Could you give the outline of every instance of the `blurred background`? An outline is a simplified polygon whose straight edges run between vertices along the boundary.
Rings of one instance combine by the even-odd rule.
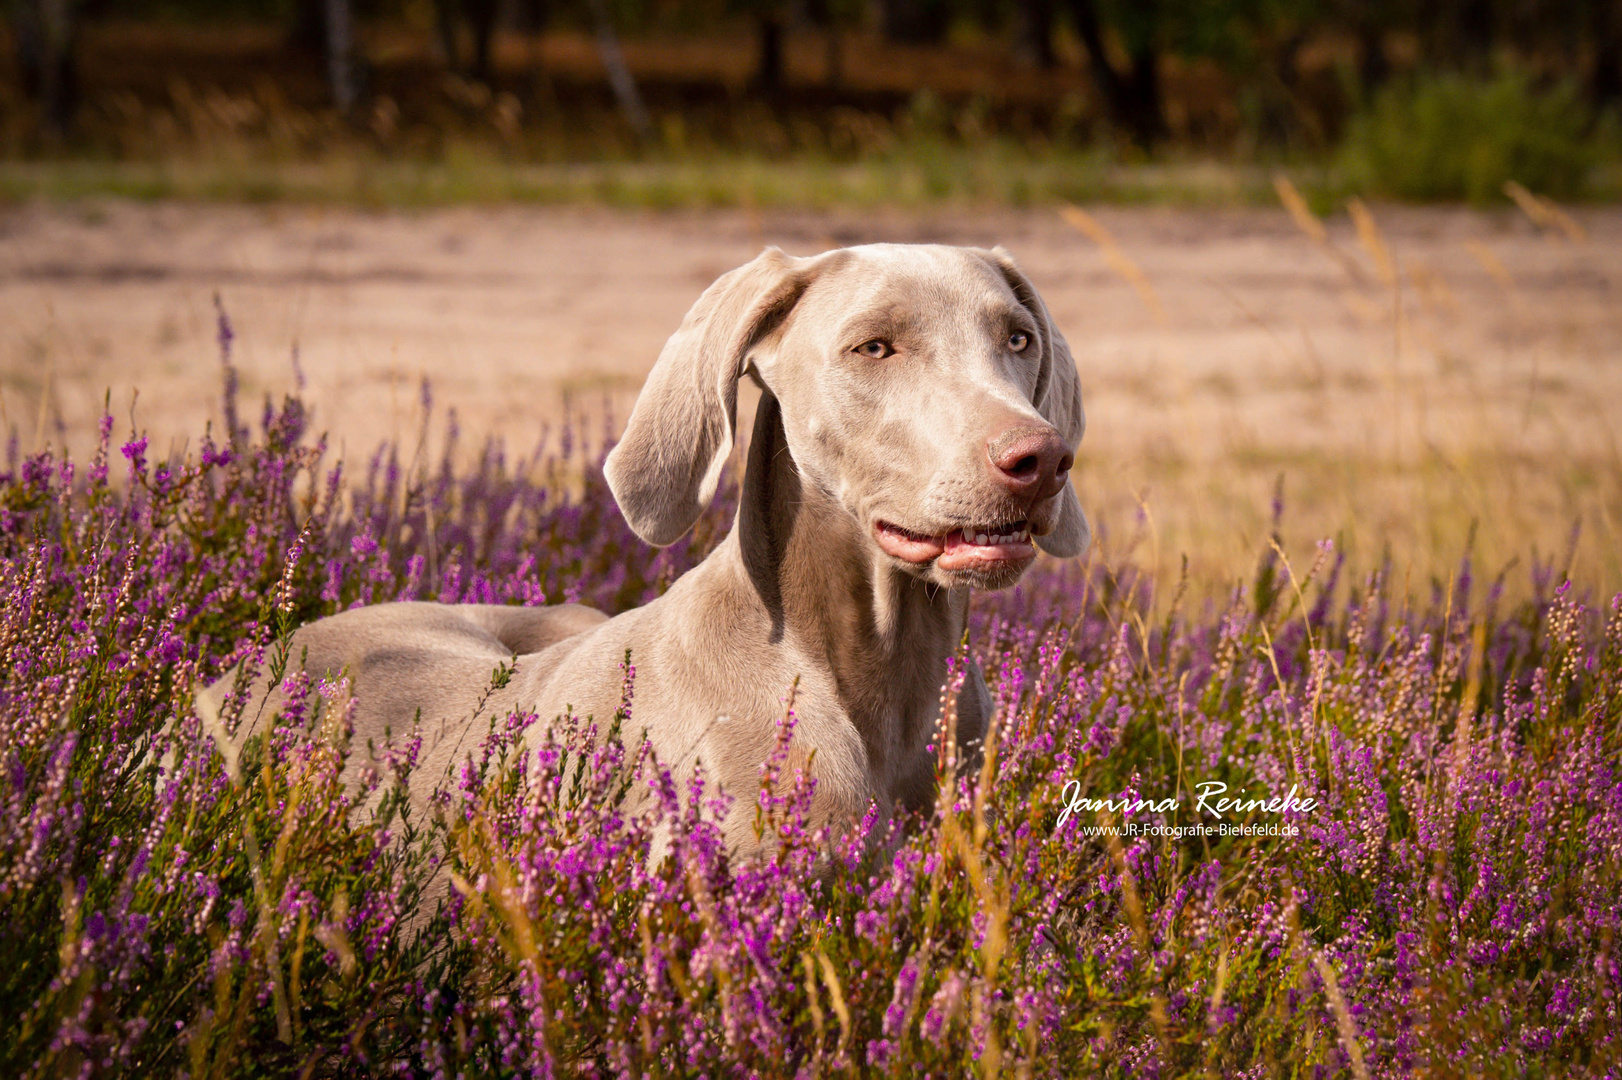
[[[1307,167],[1309,198],[1353,191],[1419,198],[1499,199],[1506,179],[1551,197],[1614,195],[1622,78],[1622,6],[1611,0],[804,0],[10,0],[0,147],[9,160],[80,159],[87,169],[51,181],[161,193],[271,197],[325,181],[326,193],[392,201],[490,194],[547,199],[581,188],[643,204],[929,200],[958,194],[1019,203],[1053,198],[1258,195],[1254,176],[1209,177],[1191,169],[1134,174],[1110,166],[1202,162]],[[765,174],[738,179],[730,171],[508,171],[499,165],[696,164],[761,165]],[[263,168],[342,162],[354,168],[326,175]],[[398,162],[443,166],[430,175],[389,171]],[[193,170],[110,169],[186,160]],[[32,175],[9,172],[13,194]],[[831,170],[865,162],[884,171]]]
[[[221,312],[232,322],[231,358],[250,396],[302,389],[336,450],[360,459],[382,440],[442,442],[454,407],[467,454],[492,437],[525,451],[574,413],[598,431],[626,411],[659,346],[706,283],[773,242],[798,255],[878,238],[1008,245],[1033,275],[1077,353],[1091,420],[1078,474],[1107,549],[1215,584],[1246,574],[1275,531],[1307,562],[1315,540],[1333,537],[1358,565],[1437,582],[1469,551],[1488,575],[1536,560],[1608,588],[1622,587],[1622,214],[1622,4],[1614,0],[1030,0],[5,0],[0,57],[0,415],[16,452],[89,449],[102,408],[182,454],[219,406]]]

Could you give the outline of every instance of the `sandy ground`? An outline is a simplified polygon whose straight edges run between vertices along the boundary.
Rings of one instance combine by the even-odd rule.
[[[236,328],[235,357],[249,401],[293,388],[295,352],[319,426],[352,455],[388,437],[415,438],[421,379],[431,380],[436,407],[455,406],[466,435],[490,434],[527,449],[568,395],[595,414],[606,396],[623,416],[662,343],[706,284],[772,242],[798,255],[873,239],[1007,245],[1024,264],[1075,350],[1090,423],[1078,477],[1107,534],[1118,547],[1136,536],[1164,563],[1176,549],[1232,571],[1263,541],[1273,483],[1282,474],[1295,539],[1334,535],[1367,556],[1389,543],[1421,545],[1420,570],[1455,559],[1473,522],[1492,557],[1557,548],[1576,521],[1584,528],[1579,567],[1612,582],[1622,540],[1622,210],[1580,212],[1581,238],[1539,229],[1515,213],[1375,208],[1378,237],[1338,215],[1320,245],[1281,212],[1098,208],[1091,238],[1050,211],[885,216],[615,213],[581,209],[461,209],[399,214],[330,209],[108,204],[0,208],[0,381],[5,417],[26,450],[53,442],[83,454],[106,393],[115,416],[150,430],[156,450],[193,440],[219,406],[216,293]]]

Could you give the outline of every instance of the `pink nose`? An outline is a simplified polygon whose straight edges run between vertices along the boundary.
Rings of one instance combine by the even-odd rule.
[[[1074,460],[1072,450],[1052,427],[1022,427],[1007,430],[993,437],[988,443],[988,455],[993,479],[1011,493],[1031,497],[1033,502],[1049,498],[1062,490]]]

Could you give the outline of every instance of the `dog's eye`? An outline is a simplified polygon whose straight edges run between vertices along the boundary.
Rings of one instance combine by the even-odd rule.
[[[894,349],[891,344],[881,339],[873,339],[856,346],[853,351],[868,358],[877,359],[884,359],[894,354]]]
[[[1012,333],[1008,339],[1008,347],[1015,352],[1022,352],[1029,344],[1029,335],[1023,332],[1016,331]]]

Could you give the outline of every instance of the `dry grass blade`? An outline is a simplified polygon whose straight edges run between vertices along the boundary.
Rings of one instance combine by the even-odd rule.
[[[1349,1057],[1352,1075],[1359,1080],[1369,1080],[1370,1074],[1366,1064],[1355,1024],[1341,990],[1333,967],[1319,952],[1313,951],[1312,961],[1324,985],[1325,993],[1335,1017],[1339,1037],[1343,1048]]]
[[[1169,322],[1165,310],[1151,283],[1140,267],[1127,255],[1113,235],[1092,215],[1075,205],[1063,205],[1059,213],[1065,222],[1097,244],[1111,269],[1134,289],[1145,306],[1160,324]]]
[[[1117,835],[1110,831],[1105,837],[1108,850],[1119,876],[1122,904],[1128,917],[1138,949],[1147,962],[1153,967],[1153,942],[1135,876],[1126,860],[1125,851]],[[1170,1022],[1163,990],[1159,984],[1157,972],[1156,983],[1151,992],[1149,1013],[1163,1053],[1169,1056],[1172,1044]],[[1099,819],[1101,824],[1109,820],[1101,813]]]
[[[816,981],[816,966],[809,953],[801,953],[801,959],[805,977],[805,988],[815,1036],[815,1044],[819,1056],[824,1041],[825,1023],[823,1011],[820,1004]]]
[[[1335,260],[1353,282],[1359,285],[1367,284],[1367,275],[1358,262],[1334,243],[1323,223],[1311,209],[1307,202],[1286,174],[1280,173],[1274,177],[1274,189],[1295,225],[1315,246]]]
[[[1586,243],[1588,238],[1586,232],[1574,218],[1551,199],[1537,195],[1515,181],[1506,181],[1503,190],[1539,229],[1556,229],[1574,243]]]
[[[1298,228],[1310,239],[1320,245],[1327,245],[1329,240],[1326,228],[1312,211],[1299,191],[1286,175],[1279,173],[1274,177],[1274,187],[1283,205]]]
[[[1512,275],[1502,260],[1486,245],[1477,241],[1467,241],[1464,245],[1467,251],[1497,284],[1507,291],[1513,291],[1516,284]]]
[[[841,983],[831,961],[824,951],[818,948],[816,955],[830,999],[830,1003],[840,1023],[841,1032],[838,1049],[843,1052],[848,1045],[851,1035],[851,1016],[846,1003]]]
[[[1354,198],[1348,204],[1348,210],[1352,218],[1361,244],[1373,263],[1378,277],[1387,288],[1394,288],[1398,278],[1397,265],[1376,224],[1372,214],[1360,199]]]

